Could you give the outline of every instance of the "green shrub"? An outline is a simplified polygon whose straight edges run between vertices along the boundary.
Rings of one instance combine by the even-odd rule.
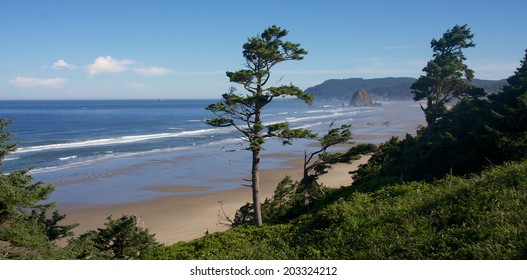
[[[170,246],[165,246],[154,248],[146,252],[141,258],[146,259],[223,259],[227,260],[232,259],[287,259],[296,257],[290,251],[283,237],[288,235],[291,225],[285,224],[283,225],[265,225],[261,227],[250,225],[240,226],[225,232],[209,234],[204,237],[188,242],[180,242]]]
[[[139,226],[137,217],[124,215],[118,219],[114,220],[111,216],[107,218],[104,228],[100,228],[96,231],[89,231],[83,234],[79,238],[70,240],[69,249],[76,253],[76,258],[85,259],[138,259],[143,252],[151,248],[159,245],[155,239],[153,234],[148,233],[148,229],[144,229]]]

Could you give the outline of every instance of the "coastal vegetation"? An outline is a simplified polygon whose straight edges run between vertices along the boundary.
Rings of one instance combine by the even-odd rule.
[[[436,52],[414,89],[416,100],[426,100],[430,108],[423,107],[430,125],[400,139],[395,137],[380,145],[356,145],[344,152],[330,153],[327,148],[352,141],[351,126],[330,127],[326,136],[313,136],[320,144],[319,149],[304,155],[304,178],[299,182],[287,177],[277,186],[274,196],[265,200],[261,207],[261,216],[255,215],[253,204],[241,207],[233,222],[233,228],[223,232],[209,234],[189,242],[181,242],[168,246],[157,244],[154,236],[141,226],[136,216],[124,216],[116,220],[110,217],[103,228],[72,238],[71,230],[75,225],[61,225],[62,216],[54,209],[54,205],[41,203],[53,190],[53,186],[40,182],[35,183],[25,170],[0,175],[0,258],[13,259],[527,259],[527,106],[527,49],[519,67],[499,92],[489,94],[465,82],[473,76],[464,65],[463,47],[473,45],[469,27],[457,25],[431,44]],[[209,124],[220,126],[239,126],[235,119],[247,122],[249,128],[240,130],[250,141],[250,150],[257,155],[265,138],[263,122],[254,120],[252,108],[259,108],[284,93],[300,94],[295,87],[275,88],[256,94],[261,83],[269,78],[270,68],[263,67],[257,71],[243,70],[228,74],[233,82],[239,82],[256,95],[244,97],[232,91],[224,95],[222,101],[209,107],[218,116]],[[355,160],[361,154],[371,154],[370,160],[353,173],[354,184],[338,189],[330,189],[318,183],[318,178],[332,163]],[[5,128],[10,122],[2,119],[0,123],[0,160],[16,148]],[[433,91],[441,85],[451,87],[459,100],[453,103],[434,103],[443,91]],[[285,124],[267,127],[270,136],[282,135],[287,142],[295,135]],[[273,26],[253,42],[273,40],[285,32]],[[58,246],[56,240],[68,239],[67,245]],[[257,58],[248,52],[247,60]],[[309,100],[308,95],[298,95]]]
[[[58,225],[64,216],[59,214],[55,207],[54,203],[41,203],[55,190],[52,185],[41,182],[33,182],[33,178],[27,174],[29,170],[25,169],[7,174],[0,174],[0,258],[50,258],[61,250],[53,244],[54,241],[72,235],[71,229],[77,225]],[[0,118],[0,167],[5,156],[16,149],[16,143],[11,142],[11,134],[4,129],[12,122]]]
[[[464,62],[466,58],[463,53],[463,49],[476,46],[472,39],[474,36],[466,25],[461,26],[457,25],[452,30],[448,30],[440,40],[433,39],[431,45],[434,52],[433,59],[429,61],[423,71],[427,74],[421,76],[411,87],[414,94],[414,101],[426,100],[426,106],[421,105],[427,124],[427,137],[431,137],[437,121],[442,118],[447,109],[447,105],[455,100],[460,100],[467,97],[475,98],[484,95],[484,91],[476,88],[470,83],[474,76],[474,71],[467,66]]]

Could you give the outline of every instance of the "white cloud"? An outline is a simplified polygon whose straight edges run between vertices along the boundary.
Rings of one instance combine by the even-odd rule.
[[[65,60],[61,59],[59,59],[52,65],[52,69],[57,69],[55,70],[61,69],[65,69],[72,70],[77,68],[77,66],[70,64],[68,64]]]
[[[154,67],[140,67],[134,68],[134,72],[140,75],[145,76],[160,76],[169,74],[171,71],[170,69],[162,67],[152,66]]]
[[[129,66],[136,63],[131,60],[117,60],[109,56],[104,57],[100,56],[95,59],[94,63],[87,65],[86,68],[90,76],[101,73],[113,73],[124,72],[130,70]]]
[[[67,79],[61,78],[52,78],[46,79],[31,77],[23,77],[19,76],[9,82],[14,85],[16,87],[22,88],[39,87],[60,87],[64,85],[67,81]]]
[[[139,91],[144,89],[146,84],[137,82],[133,82],[129,84],[129,87],[130,89]]]

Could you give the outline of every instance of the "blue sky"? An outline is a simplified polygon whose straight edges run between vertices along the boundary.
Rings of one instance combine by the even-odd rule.
[[[242,45],[248,39],[274,24],[290,31],[287,40],[300,44],[309,52],[304,60],[285,62],[274,68],[273,76],[282,83],[292,83],[304,89],[329,79],[393,77],[418,77],[426,63],[432,56],[429,42],[457,24],[468,24],[475,36],[476,47],[465,51],[468,65],[475,70],[476,78],[489,79],[504,79],[514,73],[527,48],[527,0],[476,1],[336,1],[332,0],[316,1],[228,1],[130,1],[88,0],[82,1],[0,0],[0,100],[11,99],[137,99],[218,98],[231,86],[224,72],[243,69]]]

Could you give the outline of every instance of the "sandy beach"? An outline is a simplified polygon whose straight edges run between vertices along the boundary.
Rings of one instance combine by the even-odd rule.
[[[60,212],[67,215],[64,223],[81,223],[74,231],[79,234],[102,227],[107,217],[111,215],[116,218],[124,214],[140,217],[140,224],[154,234],[158,241],[165,244],[171,244],[181,241],[188,241],[202,236],[207,232],[214,232],[228,230],[227,226],[221,224],[219,213],[223,210],[229,217],[234,217],[236,210],[251,200],[251,190],[247,187],[241,187],[237,189],[196,195],[185,195],[186,192],[206,188],[198,186],[157,186],[155,190],[168,194],[161,198],[141,202],[103,206],[76,206],[70,205],[64,206],[58,205]],[[296,180],[300,180],[302,176],[302,159],[288,162],[288,168],[263,170],[261,174],[261,186],[262,202],[267,197],[271,197],[278,183],[287,175]],[[367,156],[350,164],[337,164],[326,174],[320,178],[320,182],[330,187],[337,188],[350,185],[352,181],[348,173],[367,161]],[[240,184],[244,182],[240,179]]]

